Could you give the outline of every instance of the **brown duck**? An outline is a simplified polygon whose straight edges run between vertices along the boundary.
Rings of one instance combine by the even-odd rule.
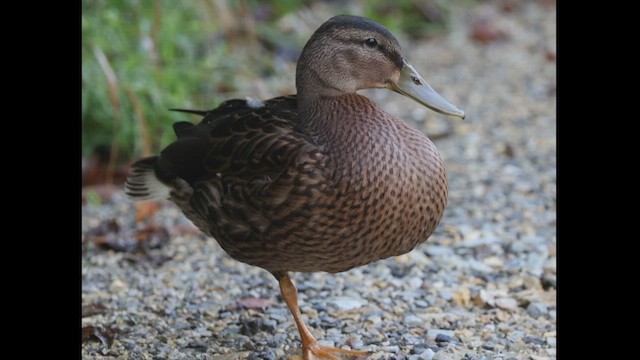
[[[225,101],[218,108],[208,111],[180,110],[205,116],[197,126],[184,121],[173,125],[178,139],[156,156],[137,161],[126,184],[126,194],[135,201],[170,198],[198,228],[215,239],[232,258],[270,271],[279,282],[282,295],[292,313],[302,339],[304,359],[339,359],[339,355],[366,355],[366,352],[320,346],[302,320],[297,301],[297,292],[287,272],[341,272],[385,258],[407,253],[430,236],[441,219],[447,200],[447,176],[440,156],[434,144],[422,133],[356,92],[368,88],[386,88],[404,95],[437,112],[464,118],[464,113],[435,92],[406,60],[396,39],[386,28],[370,19],[353,16],[335,16],[324,23],[312,36],[304,48],[297,65],[296,79],[297,95],[274,98],[263,102],[255,99]]]

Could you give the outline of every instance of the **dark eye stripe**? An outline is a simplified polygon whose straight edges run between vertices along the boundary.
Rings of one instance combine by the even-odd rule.
[[[397,52],[393,51],[377,43],[377,48],[395,64],[401,69],[403,67],[403,63],[402,56]],[[338,38],[333,40],[346,44],[357,44],[362,46],[362,40],[357,40],[349,38]],[[366,40],[365,43],[366,45]]]

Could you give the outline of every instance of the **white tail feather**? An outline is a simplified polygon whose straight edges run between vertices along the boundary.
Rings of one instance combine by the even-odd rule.
[[[170,191],[169,187],[161,182],[157,177],[155,173],[154,166],[157,158],[149,158],[136,162],[132,167],[133,174],[127,178],[125,185],[125,192],[128,198],[133,201],[154,201],[167,199],[170,195]]]

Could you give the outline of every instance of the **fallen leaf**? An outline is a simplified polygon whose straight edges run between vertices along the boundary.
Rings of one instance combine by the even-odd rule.
[[[159,208],[159,202],[140,202],[135,204],[136,208],[136,212],[135,221],[137,222],[141,222],[156,213]]]
[[[147,249],[154,249],[162,247],[170,241],[170,235],[168,231],[165,227],[161,227],[154,224],[149,224],[144,228],[138,231],[136,235],[137,239],[139,243],[140,247]]]
[[[112,219],[108,219],[103,221],[94,228],[90,229],[86,234],[88,236],[103,236],[115,233],[119,233],[120,227],[116,220]]]
[[[121,231],[121,227],[115,219],[108,219],[101,222],[95,227],[86,232],[86,238],[94,243],[104,249],[113,249],[123,251],[123,240],[120,233]]]
[[[472,22],[471,27],[471,33],[470,35],[472,39],[482,44],[487,44],[496,41],[505,39],[507,36],[505,32],[497,28],[489,19],[485,18],[477,18]]]
[[[521,2],[517,0],[502,0],[498,2],[501,10],[506,13],[511,13],[520,9],[521,9]]]
[[[82,342],[99,341],[103,344],[107,346],[111,345],[115,336],[115,330],[110,327],[103,328],[101,327],[87,326],[82,328]]]
[[[556,60],[556,52],[552,50],[546,50],[545,53],[545,57],[547,60],[548,61],[552,62]]]
[[[97,226],[89,231],[85,234],[87,239],[92,241],[103,249],[126,252],[130,252],[138,250],[145,252],[150,249],[160,248],[170,241],[170,234],[166,228],[151,223],[144,228],[136,231],[132,230],[124,231],[115,219],[109,219],[103,221]]]
[[[100,304],[89,304],[82,307],[82,317],[90,317],[90,316],[106,314],[107,313],[107,309],[104,305]]]

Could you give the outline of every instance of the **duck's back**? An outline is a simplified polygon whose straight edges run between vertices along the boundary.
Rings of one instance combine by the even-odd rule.
[[[236,259],[272,271],[317,271],[340,272],[384,258],[405,253],[430,236],[442,216],[447,199],[447,179],[441,159],[434,145],[424,135],[403,122],[387,114],[364,97],[350,93],[346,98],[323,104],[323,123],[309,122],[298,113],[295,96],[272,99],[263,103],[232,99],[214,110],[201,113],[205,118],[197,125],[179,123],[174,126],[178,139],[157,157],[142,160],[134,166],[134,174],[127,185],[129,196],[142,198],[152,191],[145,186],[150,170],[171,190],[171,198],[200,229],[217,240],[227,253]]]

